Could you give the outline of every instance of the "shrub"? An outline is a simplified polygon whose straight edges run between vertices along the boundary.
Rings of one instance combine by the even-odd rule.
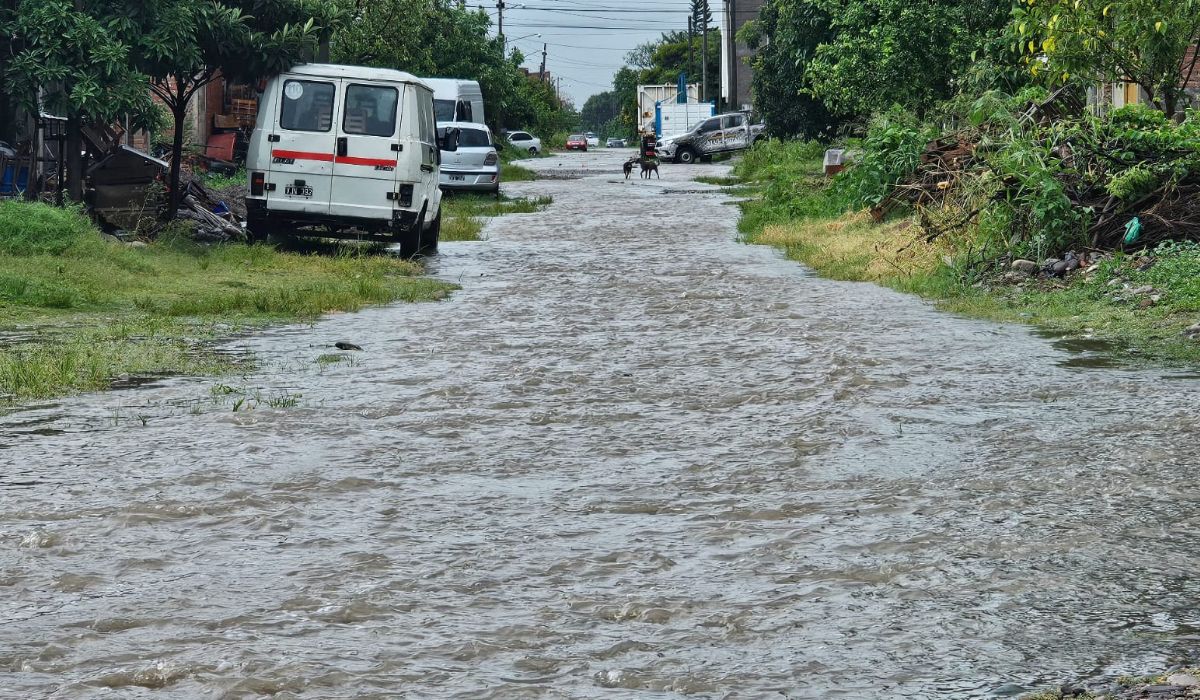
[[[938,134],[930,125],[921,125],[913,114],[896,106],[887,112],[877,115],[871,120],[866,138],[863,142],[861,158],[836,179],[834,187],[838,194],[857,207],[876,206],[902,178],[916,169],[924,145]]]

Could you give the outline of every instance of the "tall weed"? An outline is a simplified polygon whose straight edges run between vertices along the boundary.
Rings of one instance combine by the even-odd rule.
[[[98,238],[98,234],[80,207],[59,208],[40,203],[15,200],[0,201],[0,253],[16,256],[53,255],[62,253],[88,235]]]

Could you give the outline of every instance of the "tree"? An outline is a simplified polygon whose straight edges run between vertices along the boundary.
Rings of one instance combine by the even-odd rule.
[[[485,113],[491,126],[497,130],[509,123],[524,126],[534,120],[538,107],[530,99],[540,100],[542,108],[555,104],[544,99],[544,90],[532,90],[525,84],[531,81],[518,69],[524,58],[516,51],[506,55],[504,41],[500,36],[489,36],[491,21],[486,12],[452,0],[340,0],[349,19],[333,36],[331,49],[334,60],[339,62],[399,69],[424,77],[460,78],[478,81],[484,94]]]
[[[935,105],[956,93],[957,81],[989,39],[1001,33],[1009,18],[1010,0],[794,0],[812,6],[829,18],[829,37],[819,43],[805,69],[814,96],[833,109],[843,113],[870,113],[898,104],[918,111]],[[802,20],[795,31],[806,31]]]
[[[24,0],[9,9],[7,22],[2,28],[10,45],[3,77],[11,94],[30,112],[49,111],[67,116],[66,179],[68,194],[75,201],[82,200],[82,127],[91,122],[110,122],[129,113],[137,126],[152,125],[155,113],[145,86],[145,77],[131,66],[129,46],[108,25],[107,3],[78,0]]]
[[[755,106],[772,134],[785,137],[794,136],[809,138],[826,135],[841,122],[812,92],[809,70],[809,64],[821,44],[833,38],[830,17],[814,4],[800,0],[772,0],[763,6],[759,19],[744,26],[738,38],[756,51],[751,63],[754,70],[751,88]]]
[[[1031,74],[1059,84],[1073,77],[1110,81],[1125,80],[1135,83],[1145,91],[1152,103],[1170,116],[1177,111],[1184,87],[1196,72],[1200,52],[1189,52],[1200,40],[1200,0],[1029,0],[1013,10],[1010,30]]]
[[[317,18],[327,27],[335,21],[335,15],[322,10],[323,4],[301,0],[160,0],[153,2],[124,0],[120,3],[108,2],[115,15],[109,24],[125,35],[134,47],[133,65],[149,77],[149,88],[168,110],[173,120],[173,138],[170,158],[169,203],[164,217],[173,219],[181,200],[180,182],[186,114],[195,94],[218,77],[253,79],[270,76],[286,70],[314,51],[317,39]]]
[[[691,0],[691,15],[696,31],[707,30],[711,28],[713,20],[713,16],[707,0]]]
[[[606,133],[612,130],[610,124],[619,116],[620,108],[619,97],[616,92],[610,90],[592,95],[586,100],[581,111],[581,119],[583,127],[587,130],[599,133]]]

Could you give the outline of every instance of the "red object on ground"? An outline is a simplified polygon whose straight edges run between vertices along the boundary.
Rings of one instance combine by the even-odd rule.
[[[208,140],[205,155],[217,159],[225,161],[233,161],[234,157],[234,147],[236,139],[236,134],[232,133],[222,133],[210,136]]]

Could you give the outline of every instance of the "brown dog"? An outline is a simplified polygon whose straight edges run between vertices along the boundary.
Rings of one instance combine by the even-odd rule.
[[[652,173],[660,179],[662,179],[658,172],[658,161],[654,159],[645,159],[640,161],[641,173],[642,178],[649,179]]]
[[[631,176],[633,165],[636,159],[630,159],[623,164],[623,171],[626,180]]]

